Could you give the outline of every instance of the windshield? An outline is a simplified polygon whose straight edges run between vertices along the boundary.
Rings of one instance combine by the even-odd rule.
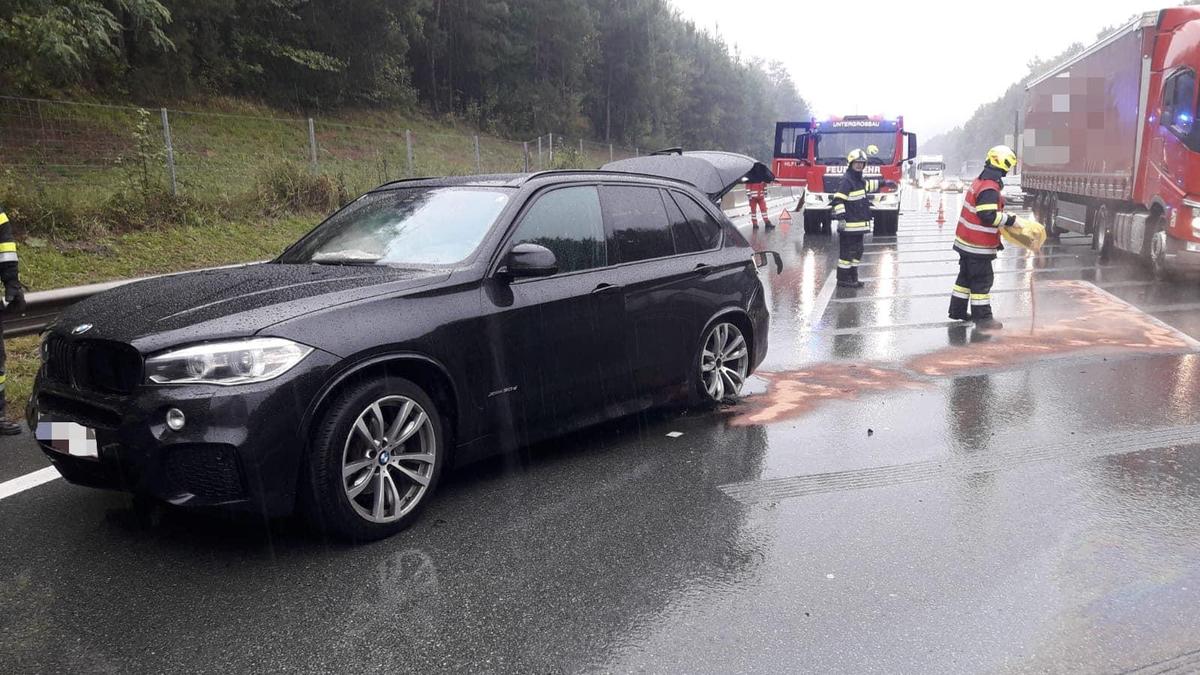
[[[880,132],[878,133],[823,133],[815,136],[817,163],[825,165],[844,165],[848,154],[856,148],[866,150],[869,145],[876,145],[879,149],[878,154],[869,158],[868,162],[873,165],[891,164],[895,159],[896,135],[892,132]]]
[[[919,165],[919,170],[927,172],[934,172],[943,171],[945,168],[945,164],[940,162],[924,162]]]
[[[472,254],[509,200],[508,190],[473,187],[425,187],[375,192],[362,196],[348,207],[332,216],[280,258],[284,263],[372,264],[398,266],[448,265],[462,261]]]

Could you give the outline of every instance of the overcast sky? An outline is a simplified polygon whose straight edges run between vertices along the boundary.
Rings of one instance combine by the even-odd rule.
[[[997,2],[946,1],[914,2],[903,0],[864,3],[836,0],[809,3],[802,0],[672,0],[684,16],[709,29],[715,29],[746,56],[783,61],[818,116],[861,113],[906,116],[906,126],[925,139],[965,122],[979,105],[998,98],[1012,83],[1025,75],[1029,59],[1054,56],[1075,41],[1090,45],[1103,27],[1123,23],[1134,13],[1171,6],[1170,0],[1117,0],[1110,2],[1070,0],[1001,0]],[[835,14],[840,10],[846,11],[841,22]]]

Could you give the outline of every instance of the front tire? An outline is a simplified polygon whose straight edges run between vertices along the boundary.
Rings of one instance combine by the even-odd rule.
[[[348,388],[332,403],[313,431],[302,502],[307,518],[320,530],[351,541],[371,541],[394,535],[412,524],[437,487],[446,459],[445,431],[436,404],[418,385],[399,377],[379,377]]]
[[[718,319],[702,335],[698,357],[693,363],[693,400],[705,405],[714,405],[738,397],[749,374],[750,353],[749,339],[735,323],[726,319]]]
[[[1166,231],[1160,226],[1155,229],[1149,243],[1149,260],[1154,277],[1158,281],[1170,281],[1173,277],[1173,273],[1167,265],[1166,259],[1167,237]]]

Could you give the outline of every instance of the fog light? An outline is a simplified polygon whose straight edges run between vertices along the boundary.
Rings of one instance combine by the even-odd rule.
[[[185,425],[186,421],[184,413],[180,410],[176,408],[172,408],[167,411],[166,418],[166,423],[169,428],[174,431],[181,431]]]

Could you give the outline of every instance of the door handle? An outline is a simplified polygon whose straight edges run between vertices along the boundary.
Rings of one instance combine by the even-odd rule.
[[[699,263],[693,268],[693,272],[701,276],[705,276],[715,271],[715,267],[704,263]]]
[[[592,294],[595,295],[607,295],[622,292],[623,286],[605,283],[600,283],[593,289]]]

